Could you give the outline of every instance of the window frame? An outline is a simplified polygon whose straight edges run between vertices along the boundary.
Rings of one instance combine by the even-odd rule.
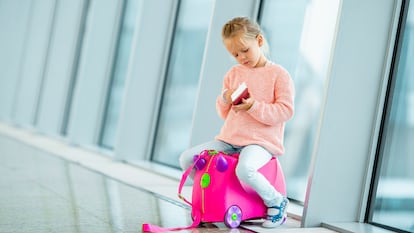
[[[336,38],[332,55],[322,111],[318,128],[318,134],[310,169],[307,192],[304,206],[301,227],[309,227],[321,225],[335,229],[342,229],[354,231],[364,223],[371,179],[380,126],[380,123],[392,59],[393,47],[396,36],[401,0],[397,0],[378,3],[373,0],[361,2],[357,0],[349,0],[341,2]],[[354,136],[358,131],[358,137]]]
[[[367,206],[364,218],[364,222],[389,230],[396,231],[401,231],[401,230],[384,224],[378,223],[373,221],[374,207],[380,175],[382,165],[384,156],[384,150],[386,138],[388,134],[388,129],[387,125],[389,125],[391,111],[395,90],[395,86],[397,81],[398,67],[401,56],[401,51],[404,38],[405,28],[410,2],[409,0],[401,0],[401,9],[399,13],[398,25],[396,31],[395,40],[393,48],[392,60],[389,69],[390,71],[385,94],[383,108],[381,114],[381,119],[379,129],[377,145],[375,153],[375,157],[372,174],[371,183],[369,190],[369,194]]]
[[[159,0],[153,0],[149,1],[142,1],[137,16],[129,67],[127,73],[124,95],[114,147],[114,159],[119,160],[124,160],[130,163],[135,164],[150,160],[151,152],[158,113],[158,109],[160,104],[163,82],[163,78],[166,72],[166,68],[171,41],[173,34],[173,24],[177,9],[178,0],[169,1]],[[146,101],[139,101],[143,96],[146,96]],[[157,43],[160,46],[149,46]],[[157,14],[151,13],[155,11],[159,12]],[[151,59],[147,59],[150,53]],[[166,17],[158,17],[162,15]]]

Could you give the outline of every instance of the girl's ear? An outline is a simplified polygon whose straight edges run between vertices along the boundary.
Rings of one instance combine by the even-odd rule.
[[[256,38],[259,46],[260,47],[263,45],[264,41],[263,35],[262,34],[258,34]]]

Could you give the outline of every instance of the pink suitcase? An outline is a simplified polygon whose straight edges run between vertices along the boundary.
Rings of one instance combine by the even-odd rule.
[[[195,157],[195,166],[197,170],[194,178],[194,182],[192,194],[192,215],[194,220],[199,210],[201,217],[200,222],[224,222],[228,227],[233,228],[238,227],[242,221],[250,219],[262,218],[266,216],[267,209],[262,200],[255,191],[245,184],[240,182],[235,174],[235,170],[237,163],[239,154],[227,154],[213,150],[205,150]],[[276,158],[272,158],[268,163],[259,170],[282,195],[286,195],[286,190],[284,176],[280,164]]]
[[[188,229],[198,226],[201,222],[205,223],[224,222],[227,227],[234,228],[238,227],[242,221],[252,219],[265,218],[267,209],[262,200],[255,191],[247,185],[240,182],[235,174],[235,170],[238,160],[239,154],[228,154],[214,150],[206,150],[194,156],[194,164],[185,171],[182,177],[178,191],[178,196],[193,208],[191,214],[194,222],[191,226],[172,228],[163,228],[149,224],[143,224],[142,229],[143,232],[161,232]],[[286,190],[285,181],[282,169],[277,159],[273,158],[259,170],[282,195],[286,196]],[[188,176],[194,168],[196,169],[192,193],[192,202],[190,202],[181,194],[183,186]]]

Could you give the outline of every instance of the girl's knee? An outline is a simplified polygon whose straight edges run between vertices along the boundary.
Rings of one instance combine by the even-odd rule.
[[[236,175],[238,178],[240,180],[248,183],[248,179],[249,180],[253,179],[254,176],[257,171],[252,167],[246,164],[238,164],[235,169]]]
[[[189,151],[185,151],[180,155],[179,159],[179,163],[182,170],[186,170],[193,162],[193,156]]]

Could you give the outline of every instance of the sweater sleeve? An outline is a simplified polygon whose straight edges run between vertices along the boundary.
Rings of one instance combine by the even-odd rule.
[[[224,119],[226,119],[229,112],[231,108],[231,104],[225,103],[222,97],[222,95],[218,95],[216,101],[216,106],[217,112],[220,117]]]
[[[220,94],[220,95],[217,96],[216,101],[216,109],[218,114],[222,119],[226,119],[229,112],[231,108],[231,104],[230,103],[226,103],[223,98],[223,92],[224,94],[225,90],[228,90],[230,85],[229,84],[229,78],[228,80],[229,73],[227,73],[225,77],[224,77],[222,90]]]
[[[293,82],[288,74],[285,72],[283,76],[282,74],[275,83],[274,92],[275,99],[273,103],[266,103],[258,101],[255,101],[252,107],[247,112],[255,119],[263,124],[272,126],[281,123],[285,122],[292,118],[294,113],[294,98],[295,92]]]

